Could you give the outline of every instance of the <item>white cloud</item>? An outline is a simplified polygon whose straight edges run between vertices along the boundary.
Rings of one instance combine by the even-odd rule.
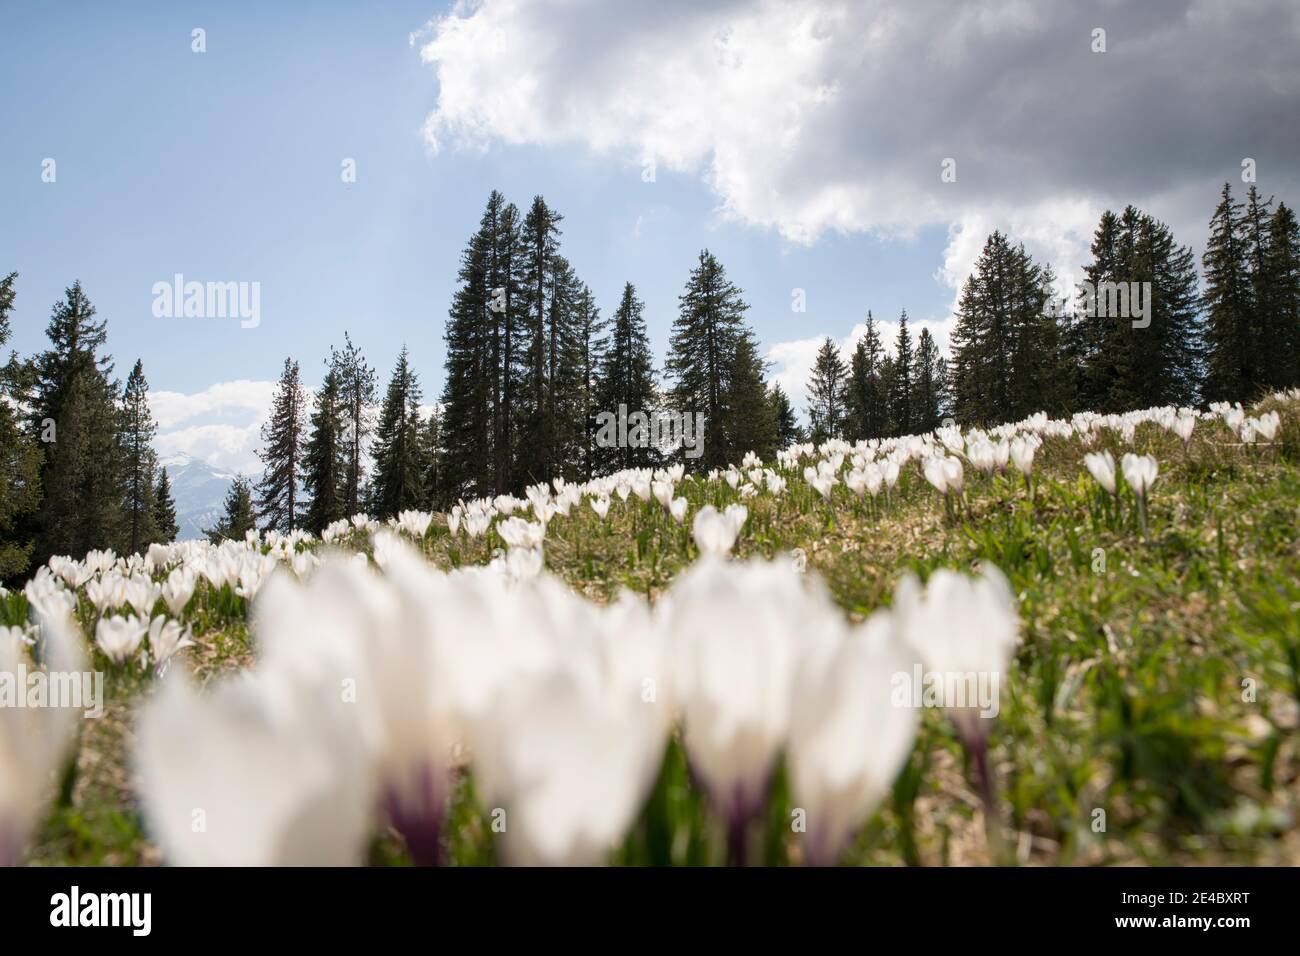
[[[198,392],[152,391],[149,403],[160,428],[154,446],[161,457],[186,453],[219,469],[251,474],[260,472],[261,466],[256,454],[262,425],[268,416],[276,384],[272,381],[238,380],[214,384]]]
[[[937,0],[725,0],[715,3],[608,4],[587,0],[486,0],[461,4],[411,39],[437,74],[439,99],[423,130],[432,151],[494,145],[580,146],[628,164],[631,179],[651,157],[659,169],[702,176],[718,195],[718,214],[809,243],[828,230],[904,237],[929,224],[949,227],[950,241],[935,275],[956,292],[989,231],[1000,227],[1066,276],[1076,275],[1100,210],[1133,202],[1172,224],[1182,241],[1199,245],[1220,184],[1237,175],[1243,155],[1259,160],[1264,190],[1286,196],[1300,184],[1296,161],[1300,127],[1284,122],[1300,92],[1300,6],[1288,0],[1174,0],[1119,5],[1109,0],[970,0],[959,5]],[[940,163],[949,156],[957,161],[957,182],[940,182]],[[1102,24],[1107,32],[1107,52],[1092,52],[1092,30]]]

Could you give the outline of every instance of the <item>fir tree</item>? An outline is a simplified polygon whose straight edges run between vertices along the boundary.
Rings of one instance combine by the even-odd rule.
[[[893,430],[895,434],[910,434],[913,430],[912,414],[914,409],[913,382],[913,368],[914,358],[906,310],[901,313],[894,351],[896,373],[889,401],[893,419]]]
[[[343,436],[348,425],[347,409],[343,403],[337,353],[332,353],[321,387],[317,390],[310,420],[310,433],[302,452],[302,478],[304,491],[309,498],[302,523],[305,529],[316,535],[333,522],[346,516],[346,499],[348,458]]]
[[[441,438],[441,417],[438,410],[434,408],[431,412],[421,431],[422,441],[420,462],[423,469],[422,480],[424,495],[423,508],[434,511],[445,498],[441,466],[444,451]]]
[[[811,427],[810,440],[819,444],[829,439],[842,437],[846,414],[846,398],[848,370],[834,342],[828,335],[820,348],[815,360],[808,388],[809,412]]]
[[[724,401],[728,446],[741,456],[751,451],[764,459],[770,459],[776,450],[778,434],[776,417],[767,396],[767,390],[764,378],[764,363],[752,334],[745,330],[736,343]]]
[[[915,432],[926,433],[938,428],[941,420],[940,369],[942,358],[938,348],[928,329],[924,327],[918,337],[915,358],[915,380],[913,388],[913,407],[911,419]]]
[[[257,486],[258,502],[258,515],[266,529],[290,532],[298,527],[301,507],[298,491],[302,461],[302,446],[305,430],[304,416],[306,397],[300,381],[298,362],[286,359],[273,401],[270,417],[261,430],[262,446],[257,453],[263,465],[263,475]]]
[[[43,455],[38,443],[23,431],[16,410],[27,396],[31,368],[19,363],[16,356],[0,367],[0,581],[15,577],[27,569],[36,542],[28,525],[40,501],[41,489],[39,478]],[[11,334],[9,316],[15,300],[16,273],[12,273],[0,280],[0,349],[4,348]]]
[[[880,367],[884,352],[876,322],[869,310],[864,335],[858,340],[850,361],[848,387],[846,398],[847,417],[846,437],[853,440],[883,437],[887,432],[886,423],[888,419],[887,398],[881,387]]]
[[[707,249],[702,251],[679,301],[679,313],[673,325],[666,371],[674,383],[671,394],[677,413],[704,414],[704,450],[700,457],[688,462],[688,466],[704,470],[725,466],[733,460],[735,449],[728,447],[724,414],[724,400],[728,384],[727,376],[734,363],[735,350],[745,328],[744,319],[748,306],[742,299],[740,290],[727,279],[724,268]]]
[[[152,444],[157,431],[149,406],[148,387],[141,360],[137,360],[128,377],[122,401],[121,443],[125,461],[126,493],[124,504],[127,527],[126,547],[130,553],[141,553],[147,545],[157,539],[158,530],[154,522],[154,497],[157,460]]]
[[[224,540],[243,541],[247,532],[256,529],[252,485],[246,477],[239,475],[233,480],[223,505],[224,513],[214,528],[203,531],[212,544],[219,544]]]
[[[776,450],[783,450],[794,444],[803,442],[805,437],[802,429],[799,425],[796,413],[787,395],[778,383],[774,382],[769,390],[768,399],[776,429]]]
[[[522,307],[521,351],[519,355],[520,387],[517,402],[519,428],[516,437],[518,477],[525,484],[551,480],[557,465],[556,446],[559,435],[555,414],[557,382],[555,376],[563,340],[568,336],[567,320],[572,278],[568,264],[559,254],[559,224],[564,217],[547,205],[541,196],[536,196],[522,225],[520,241],[522,258],[520,277]]]
[[[111,357],[99,353],[106,340],[106,323],[95,320],[95,310],[78,282],[66,290],[64,299],[55,304],[46,332],[52,346],[35,359],[35,384],[29,421],[31,434],[47,446],[41,474],[43,493],[35,558],[41,563],[54,554],[80,555],[95,548],[120,547],[124,544],[123,502],[126,494],[119,434],[118,385],[109,378],[113,369]]]
[[[374,461],[370,492],[372,515],[383,518],[394,516],[401,511],[420,507],[424,499],[423,439],[419,409],[421,392],[415,372],[410,368],[407,349],[404,345],[392,374],[382,406],[375,434]]]
[[[598,460],[593,431],[589,425],[598,408],[598,387],[608,341],[605,335],[606,324],[602,319],[590,289],[584,283],[577,299],[575,328],[578,345],[578,405],[571,419],[580,426],[577,440],[579,447],[579,475],[589,481],[595,474]]]
[[[362,511],[365,449],[373,427],[373,414],[371,410],[376,398],[376,373],[346,333],[344,348],[332,356],[332,366],[338,377],[340,403],[344,411],[345,422],[341,442],[345,463],[343,495],[345,507],[345,516],[350,517]]]
[[[1206,315],[1206,342],[1208,349],[1204,396],[1206,400],[1249,401],[1263,379],[1254,316],[1242,204],[1233,201],[1230,184],[1225,182],[1219,203],[1210,222],[1210,232],[1202,259],[1205,283],[1202,300]]]
[[[1269,221],[1269,235],[1264,263],[1270,310],[1265,317],[1269,357],[1268,374],[1271,386],[1278,389],[1300,386],[1300,232],[1294,212],[1284,203],[1279,203]]]
[[[153,520],[157,541],[164,543],[174,542],[179,531],[175,502],[172,496],[170,480],[165,466],[160,471],[159,478],[153,496]]]
[[[631,416],[639,412],[651,417],[658,407],[653,361],[644,316],[644,305],[629,281],[624,287],[620,302],[611,319],[609,340],[602,359],[594,392],[594,414],[598,420],[591,423],[596,461],[600,470],[611,471],[654,464],[657,460],[657,449],[650,447],[631,447],[629,442],[620,446],[609,441],[611,428],[607,423],[621,415]]]

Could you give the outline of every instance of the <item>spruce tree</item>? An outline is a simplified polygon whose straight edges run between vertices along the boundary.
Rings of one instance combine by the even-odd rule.
[[[164,543],[174,542],[179,531],[175,502],[172,495],[170,481],[166,467],[162,467],[153,497],[153,522],[157,541]]]
[[[321,385],[316,394],[310,420],[310,433],[303,448],[302,459],[303,490],[309,499],[302,522],[304,528],[316,535],[336,520],[346,517],[347,453],[344,442],[344,434],[348,424],[347,409],[343,402],[337,353],[333,353]]]
[[[809,412],[811,426],[810,439],[819,444],[829,439],[842,437],[845,424],[848,369],[840,356],[839,350],[828,335],[820,348],[814,363],[808,388]]]
[[[302,464],[302,446],[305,433],[305,416],[306,396],[301,384],[298,363],[287,357],[273,399],[270,417],[261,430],[262,446],[258,452],[264,470],[257,487],[259,516],[265,529],[290,532],[299,526],[301,506],[298,489]]]
[[[1284,203],[1279,203],[1269,221],[1269,235],[1264,265],[1269,301],[1269,313],[1265,316],[1269,382],[1272,387],[1279,389],[1300,386],[1300,230],[1293,210]]]
[[[918,433],[926,433],[938,428],[942,417],[939,375],[942,371],[939,365],[942,359],[938,348],[928,329],[923,328],[918,338],[915,356],[915,380],[913,384],[913,405],[911,421],[914,430]]]
[[[894,434],[910,434],[913,429],[913,412],[914,398],[913,394],[914,358],[906,310],[901,313],[894,351],[896,372],[892,391],[889,398],[890,406],[893,414]]]
[[[752,334],[746,329],[737,340],[724,399],[724,406],[728,446],[742,458],[747,452],[753,452],[763,459],[770,459],[777,449],[777,420],[767,396],[767,390],[764,377],[765,367]]]
[[[580,450],[579,473],[587,481],[596,474],[598,459],[591,422],[598,409],[600,378],[609,341],[605,333],[608,324],[602,319],[591,290],[584,284],[578,297],[575,327],[578,339],[579,395],[580,403],[573,420],[580,425]]]
[[[571,290],[571,274],[568,264],[559,254],[559,224],[564,217],[547,205],[541,196],[536,196],[523,222],[520,239],[522,258],[520,277],[522,304],[521,352],[518,357],[520,389],[516,399],[519,431],[515,437],[518,478],[525,484],[550,480],[554,475],[558,430],[555,415],[556,382],[554,377],[563,340],[567,335],[568,295]]]
[[[256,529],[252,485],[246,477],[239,475],[233,480],[223,505],[224,512],[215,527],[203,531],[212,544],[219,544],[224,540],[243,541],[247,532]]]
[[[422,507],[426,510],[436,510],[446,499],[441,468],[444,450],[441,437],[441,417],[437,409],[432,409],[422,431],[421,464],[423,468],[422,481],[424,492]]]
[[[707,249],[700,253],[697,265],[691,272],[685,291],[679,298],[679,313],[673,325],[666,370],[673,383],[671,398],[677,413],[704,414],[704,451],[700,457],[688,462],[688,467],[704,470],[727,466],[735,456],[727,441],[724,405],[728,374],[733,366],[736,347],[745,329],[744,317],[748,307],[741,297],[741,291],[727,279],[725,269]]]
[[[1202,301],[1206,316],[1207,365],[1204,392],[1204,400],[1250,401],[1262,380],[1259,343],[1254,321],[1248,253],[1242,205],[1232,199],[1230,183],[1225,183],[1210,223],[1210,232],[1202,259],[1205,283]]]
[[[424,445],[419,408],[421,393],[417,376],[410,366],[407,348],[403,346],[391,377],[381,409],[375,434],[374,463],[370,488],[371,514],[381,518],[393,517],[403,510],[419,508],[424,501]]]
[[[154,521],[154,499],[157,458],[152,446],[157,430],[148,402],[148,385],[144,375],[142,361],[137,360],[127,379],[122,402],[121,442],[125,465],[126,491],[124,506],[126,518],[126,549],[131,553],[141,553],[147,545],[157,539],[158,530]]]
[[[867,317],[865,333],[857,342],[850,360],[848,387],[846,399],[847,412],[846,437],[855,440],[883,437],[886,433],[886,422],[888,418],[886,394],[882,391],[880,369],[884,351],[876,321],[869,310]]]
[[[345,462],[343,496],[346,516],[350,517],[361,512],[363,505],[363,490],[366,447],[373,427],[372,407],[376,399],[376,372],[366,361],[362,353],[351,341],[346,332],[343,350],[332,355],[332,366],[338,377],[340,403],[344,411],[345,424],[341,441]]]
[[[0,367],[0,581],[16,577],[27,569],[35,541],[30,525],[33,514],[40,502],[41,488],[39,478],[43,455],[38,443],[22,430],[17,410],[27,396],[31,369],[12,355],[6,364]],[[9,318],[16,296],[16,272],[0,279],[0,349],[4,348],[11,335]]]
[[[769,390],[768,399],[776,429],[776,450],[783,450],[794,444],[803,442],[805,437],[802,429],[799,425],[796,413],[787,395],[778,382],[774,382]]]
[[[653,360],[644,318],[644,304],[638,297],[633,283],[627,282],[609,326],[609,339],[600,363],[594,390],[593,419],[590,425],[597,471],[609,472],[632,467],[644,467],[658,463],[658,450],[651,446],[633,447],[628,442],[611,447],[606,439],[610,437],[610,427],[601,424],[621,415],[632,416],[637,412],[652,416],[659,410]],[[627,427],[630,438],[632,427],[630,423]]]
[[[30,434],[45,444],[46,453],[41,472],[43,494],[35,559],[40,564],[55,554],[82,555],[92,549],[123,546],[125,524],[122,505],[125,498],[125,477],[119,435],[118,384],[110,379],[113,367],[111,357],[100,353],[106,339],[106,324],[95,319],[95,309],[77,281],[54,306],[47,330],[50,347],[35,358],[35,380],[29,419]]]

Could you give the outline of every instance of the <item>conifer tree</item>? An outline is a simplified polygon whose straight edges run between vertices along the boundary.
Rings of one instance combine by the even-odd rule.
[[[883,437],[886,433],[886,422],[888,418],[886,394],[882,391],[880,369],[884,352],[876,321],[869,310],[867,317],[865,333],[857,342],[850,360],[848,387],[846,399],[847,414],[846,437],[853,440]]]
[[[421,431],[422,443],[421,450],[422,482],[424,495],[422,507],[427,510],[434,510],[446,499],[441,470],[444,451],[441,438],[441,417],[437,409],[432,409]]]
[[[342,435],[342,445],[345,461],[343,496],[347,518],[360,513],[363,507],[363,490],[366,447],[373,427],[372,407],[376,399],[376,372],[366,361],[360,350],[353,343],[346,332],[343,350],[332,355],[332,365],[338,377],[340,404],[344,410],[345,424]]]
[[[153,494],[153,521],[157,542],[170,543],[174,541],[179,531],[175,502],[172,495],[170,481],[166,467],[161,467],[158,482]]]
[[[913,429],[912,415],[914,408],[913,384],[914,370],[914,357],[906,310],[901,313],[898,332],[895,342],[894,354],[896,365],[896,373],[889,401],[893,416],[893,430],[895,434],[910,434]]]
[[[95,309],[77,281],[54,306],[47,331],[51,346],[35,358],[35,382],[29,422],[30,433],[45,445],[46,453],[41,472],[43,494],[35,559],[42,563],[53,554],[81,555],[95,548],[119,547],[123,545],[125,482],[119,435],[118,384],[110,379],[113,367],[111,357],[100,353],[107,337],[105,322],[95,320]]]
[[[774,382],[769,390],[768,398],[776,428],[776,450],[783,450],[794,444],[803,442],[805,437],[802,429],[799,425],[796,413],[787,395],[778,382]]]
[[[564,218],[547,205],[541,196],[536,196],[523,222],[520,239],[522,258],[520,282],[523,305],[519,393],[517,397],[519,432],[516,436],[518,478],[525,484],[551,480],[556,468],[556,446],[559,434],[555,414],[557,384],[555,374],[564,342],[568,334],[569,294],[572,289],[571,269],[559,253],[559,224]]]
[[[602,319],[591,290],[584,283],[577,300],[575,329],[577,334],[578,352],[579,406],[574,410],[573,419],[579,430],[577,440],[579,447],[579,475],[588,480],[596,474],[598,459],[591,420],[598,410],[600,378],[608,342],[605,335],[606,323]],[[647,362],[649,354],[647,345]]]
[[[338,519],[346,517],[347,451],[344,445],[344,434],[348,424],[347,409],[343,403],[337,354],[333,352],[322,383],[316,394],[310,420],[310,431],[302,452],[302,478],[304,491],[309,499],[302,522],[303,528],[318,536],[323,529]]]
[[[27,396],[31,368],[20,363],[14,354],[0,369],[0,581],[15,577],[27,569],[35,541],[29,526],[34,512],[40,502],[41,488],[39,478],[43,454],[37,442],[24,432],[16,410]],[[16,296],[16,273],[11,273],[0,280],[0,349],[4,348],[11,335],[9,318]]]
[[[735,350],[745,328],[744,318],[748,307],[741,297],[741,291],[727,279],[724,268],[707,249],[700,253],[697,266],[692,270],[685,290],[679,299],[679,313],[673,325],[666,370],[673,383],[671,398],[677,413],[704,414],[704,450],[700,457],[688,462],[688,466],[704,470],[726,466],[735,456],[727,441],[724,405],[728,375],[734,364]]]
[[[298,362],[286,359],[273,401],[270,417],[262,429],[262,446],[257,453],[263,465],[263,475],[257,486],[259,516],[265,529],[290,532],[299,526],[301,506],[298,489],[302,464],[302,446],[306,428],[305,413],[306,397],[300,381]]]
[[[370,489],[371,513],[377,517],[384,518],[395,516],[401,511],[420,507],[424,500],[424,445],[419,408],[421,393],[416,373],[410,367],[407,348],[403,346],[391,377],[381,409],[375,434],[374,463]]]
[[[744,329],[737,340],[724,399],[724,407],[728,446],[741,456],[751,451],[767,461],[777,449],[777,420],[767,396],[764,374],[765,368],[752,333]]]
[[[1230,183],[1225,183],[1210,223],[1210,232],[1202,259],[1205,287],[1202,299],[1206,315],[1206,343],[1208,350],[1204,396],[1206,400],[1249,401],[1262,381],[1260,351],[1254,316],[1242,204],[1233,201]]]
[[[1300,386],[1300,232],[1293,209],[1280,202],[1270,219],[1268,240],[1264,266],[1269,294],[1269,311],[1266,317],[1266,336],[1267,353],[1270,358],[1268,373],[1271,386],[1278,389]]]
[[[212,544],[219,544],[224,540],[242,541],[248,531],[256,529],[252,485],[246,477],[239,475],[233,480],[223,505],[223,514],[214,527],[203,531]]]
[[[915,355],[915,379],[913,387],[913,407],[911,419],[913,430],[920,434],[938,429],[942,417],[941,412],[940,378],[942,357],[936,344],[928,329],[924,327],[918,337]]]
[[[840,356],[839,351],[832,339],[828,335],[820,348],[814,363],[808,388],[809,412],[811,427],[810,440],[819,444],[829,439],[842,437],[845,424],[848,369]]]
[[[142,361],[137,360],[127,379],[122,402],[121,442],[125,465],[125,481],[126,551],[139,554],[150,543],[156,540],[158,531],[154,522],[154,499],[157,459],[152,444],[158,430],[148,403],[148,385],[144,375]]]
[[[646,444],[638,448],[629,442],[609,444],[610,428],[602,425],[621,415],[630,417],[639,412],[651,417],[658,409],[657,392],[651,351],[643,313],[645,308],[632,283],[627,282],[610,323],[609,341],[603,356],[594,393],[594,415],[602,421],[592,421],[595,456],[599,470],[609,472],[631,467],[644,467],[657,463],[658,450]],[[626,427],[630,438],[632,426],[630,422]]]

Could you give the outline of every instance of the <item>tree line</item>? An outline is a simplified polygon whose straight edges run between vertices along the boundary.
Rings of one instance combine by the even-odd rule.
[[[380,398],[376,371],[348,337],[325,358],[322,384],[309,395],[296,360],[286,358],[261,440],[262,477],[235,480],[210,538],[240,537],[252,527],[319,532],[332,522],[363,513],[385,518],[407,508],[437,509],[473,496],[519,493],[530,484],[675,461],[700,471],[727,466],[752,451],[765,458],[796,440],[869,439],[932,430],[946,420],[989,426],[1043,411],[1062,416],[1084,408],[1120,411],[1156,405],[1251,399],[1264,391],[1300,385],[1300,238],[1294,212],[1250,187],[1241,203],[1224,184],[1198,274],[1193,253],[1160,221],[1133,206],[1101,215],[1078,291],[1059,299],[1054,272],[1000,231],[989,236],[959,298],[947,357],[926,328],[914,337],[905,311],[888,348],[872,315],[847,358],[829,337],[820,346],[807,387],[808,428],[801,427],[790,397],[767,374],[742,293],[710,251],[701,251],[680,293],[665,363],[656,369],[638,290],[628,281],[607,318],[560,248],[562,215],[536,196],[525,214],[494,190],[461,256],[447,321],[445,382],[436,402],[426,407],[418,376],[403,346]],[[52,555],[108,547],[133,552],[177,534],[168,477],[151,446],[156,432],[140,361],[121,384],[105,351],[106,328],[77,282],[52,309],[46,350],[25,361],[12,354],[0,373],[0,578],[11,578]],[[703,417],[702,454],[648,441],[602,442],[596,422],[602,414],[661,411]],[[0,348],[9,339],[16,275],[0,281]]]
[[[114,376],[114,361],[105,351],[106,327],[78,282],[73,284],[54,306],[47,328],[48,348],[25,361],[12,352],[0,372],[0,580],[13,579],[55,554],[83,555],[91,549],[112,548],[125,554],[144,550],[152,543],[172,541],[178,530],[169,478],[152,446],[157,427],[148,405],[148,387],[142,363],[137,359],[124,384]],[[0,278],[0,349],[11,336],[10,317],[17,295],[17,273]]]

